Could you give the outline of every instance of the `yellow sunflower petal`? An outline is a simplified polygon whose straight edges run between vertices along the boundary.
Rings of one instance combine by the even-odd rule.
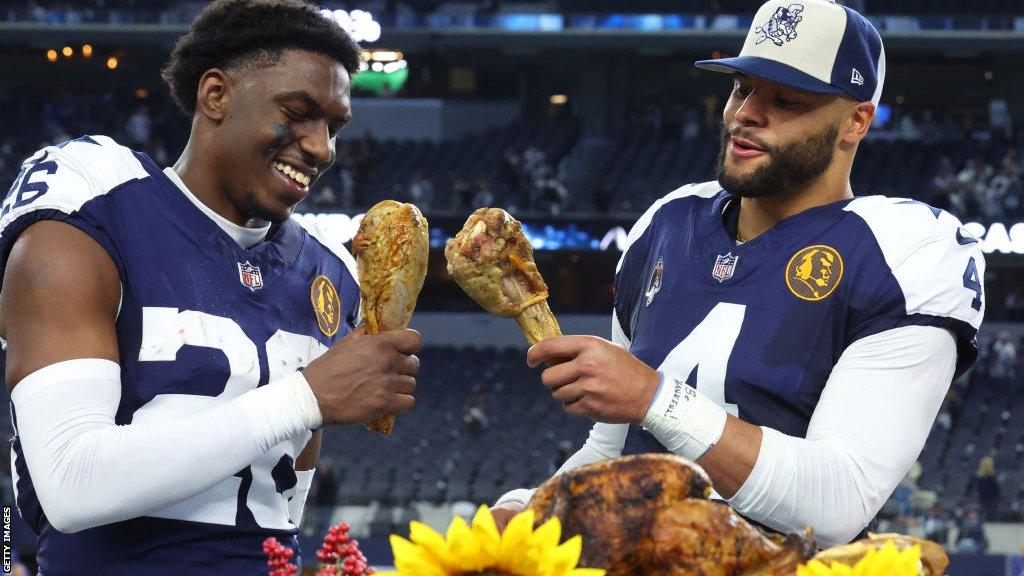
[[[442,568],[449,572],[454,572],[458,570],[458,562],[452,554],[443,536],[422,522],[416,521],[410,521],[410,540],[435,559]]]
[[[577,565],[582,549],[582,538],[578,535],[571,538],[548,553],[545,562],[545,574],[548,576],[567,576],[573,568]]]
[[[543,549],[554,548],[558,546],[561,533],[560,521],[558,517],[552,517],[533,532],[530,538],[530,543]]]
[[[481,554],[481,560],[489,565],[493,565],[498,558],[501,537],[499,533],[495,522],[488,506],[482,504],[478,509],[472,521],[472,529]]]
[[[399,574],[403,576],[452,576],[436,563],[430,555],[413,543],[397,535],[391,535],[390,541],[395,559],[394,561]]]
[[[505,530],[502,534],[499,550],[499,554],[504,558],[509,556],[524,547],[532,532],[534,521],[534,514],[533,510],[527,510],[514,516],[507,525]]]
[[[537,571],[536,556],[532,557],[527,553],[527,549],[533,529],[535,515],[532,510],[527,510],[514,516],[507,525],[501,536],[499,547],[499,559],[495,567],[511,574],[527,574]]]
[[[463,518],[456,516],[447,530],[446,539],[450,551],[457,560],[460,571],[479,571],[485,568],[484,563],[481,558],[480,547],[472,530]]]

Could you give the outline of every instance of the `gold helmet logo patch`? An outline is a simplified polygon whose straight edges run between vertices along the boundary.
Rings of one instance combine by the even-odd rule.
[[[842,279],[844,268],[843,260],[838,251],[827,245],[813,245],[802,249],[794,254],[787,265],[785,277],[788,288],[794,295],[803,300],[814,302],[827,298],[836,288]]]
[[[328,277],[321,275],[315,278],[311,286],[311,299],[313,308],[319,328],[326,336],[331,337],[335,335],[339,329],[341,317],[341,303],[336,289]]]

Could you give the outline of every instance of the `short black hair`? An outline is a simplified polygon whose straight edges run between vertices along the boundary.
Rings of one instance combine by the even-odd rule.
[[[338,61],[353,78],[359,70],[361,49],[350,36],[337,22],[322,15],[318,8],[304,0],[216,0],[206,7],[191,25],[189,31],[178,40],[168,63],[162,71],[162,78],[168,86],[175,101],[185,114],[190,116],[195,112],[198,82],[204,73],[213,68],[226,69],[250,65],[270,66],[278,62],[283,51],[289,49],[299,49],[323,54]]]

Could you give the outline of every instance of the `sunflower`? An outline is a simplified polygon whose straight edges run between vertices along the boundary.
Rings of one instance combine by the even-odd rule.
[[[871,548],[855,565],[851,566],[836,562],[832,563],[830,568],[820,561],[814,560],[797,568],[797,576],[919,576],[921,572],[921,548],[917,545],[899,551],[890,539],[882,548]]]
[[[469,525],[462,517],[455,517],[443,537],[425,524],[416,521],[410,522],[410,540],[393,534],[390,539],[399,576],[604,576],[605,570],[576,567],[582,548],[581,536],[575,536],[560,544],[561,528],[558,518],[552,518],[534,531],[534,512],[529,510],[514,516],[503,533],[499,532],[488,507],[482,504]]]

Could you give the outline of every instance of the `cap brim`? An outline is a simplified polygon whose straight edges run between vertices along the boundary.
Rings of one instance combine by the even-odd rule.
[[[755,56],[738,56],[727,58],[697,61],[694,66],[706,70],[732,74],[741,73],[809,92],[828,94],[842,94],[843,90],[788,65],[772,60]]]

